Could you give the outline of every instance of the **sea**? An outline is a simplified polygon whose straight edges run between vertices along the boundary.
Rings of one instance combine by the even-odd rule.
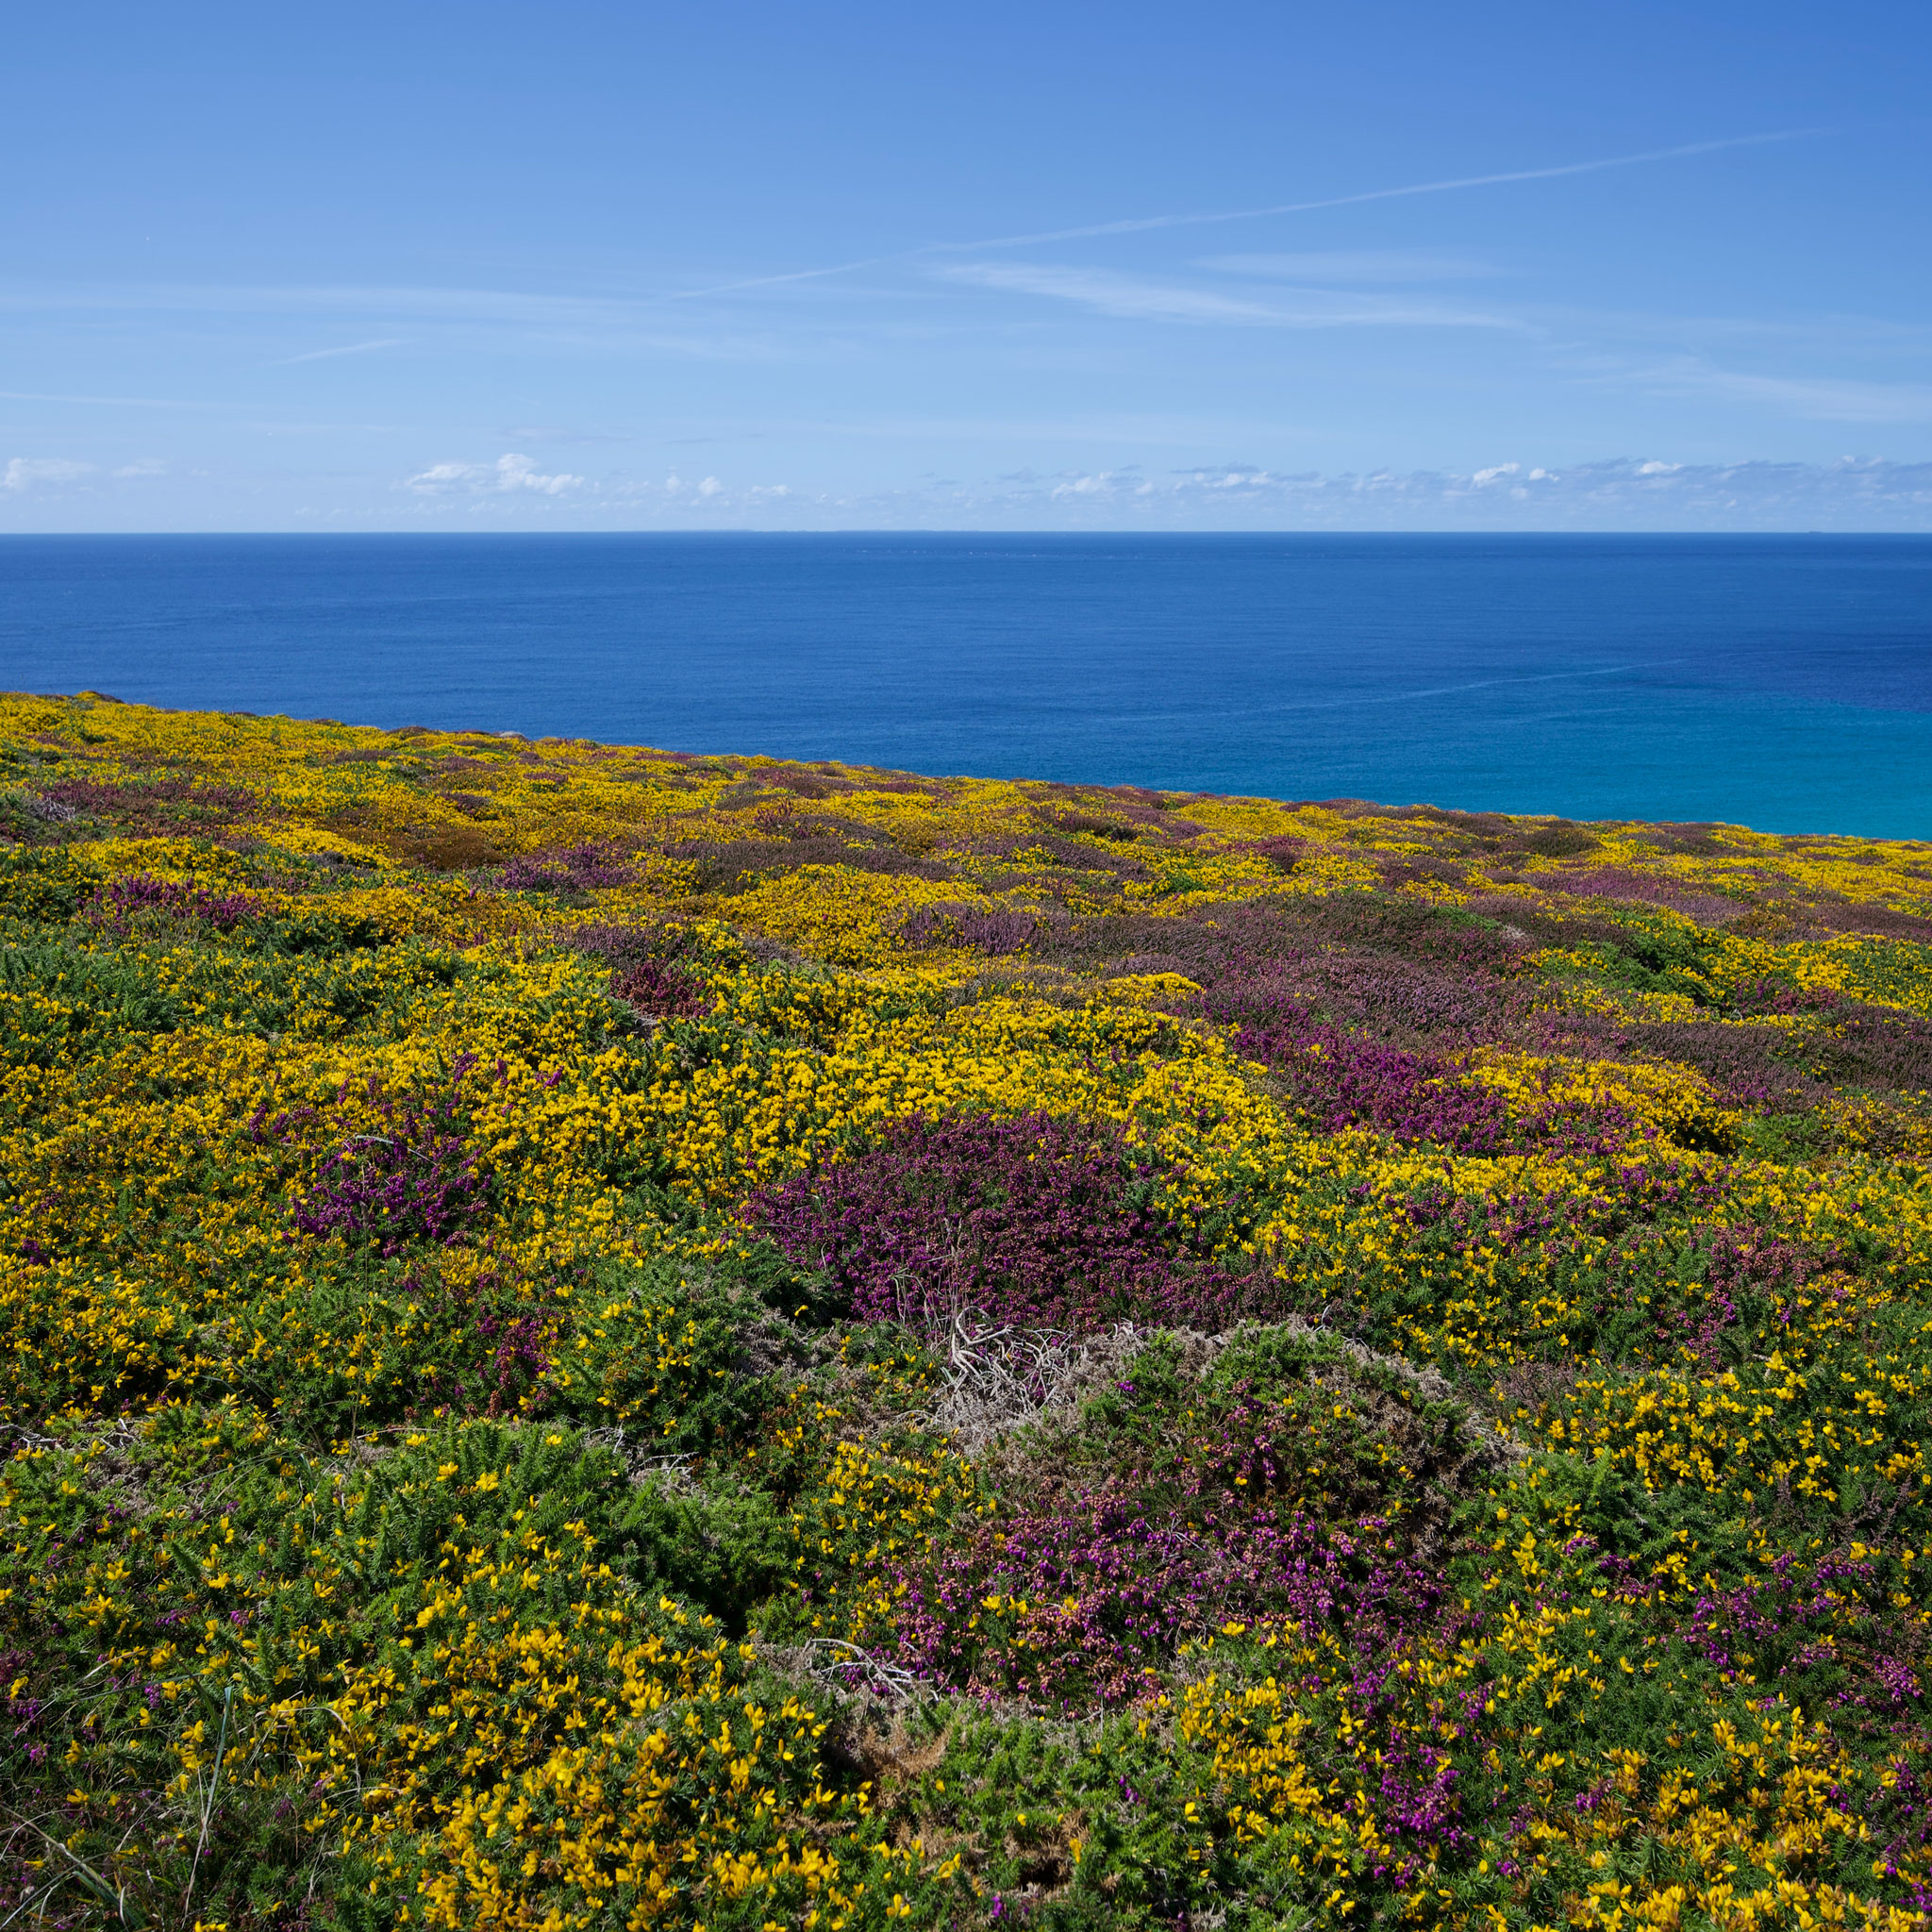
[[[956,774],[1608,818],[1744,824],[1767,830],[1932,840],[1932,536],[984,535],[0,536],[0,690],[105,692],[129,701],[399,725],[488,729]]]

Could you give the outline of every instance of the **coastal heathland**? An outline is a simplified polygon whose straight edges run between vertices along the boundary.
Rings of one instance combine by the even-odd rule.
[[[1932,844],[974,779],[470,733],[152,709],[89,696],[0,698],[0,1920],[24,1925],[528,1928],[1523,1926],[1920,1926],[1931,1907]]]

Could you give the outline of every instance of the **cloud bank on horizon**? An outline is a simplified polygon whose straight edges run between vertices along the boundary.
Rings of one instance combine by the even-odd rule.
[[[400,481],[417,514],[407,525],[392,516],[374,526],[422,529],[919,529],[1399,531],[1404,530],[1915,533],[1932,530],[1932,464],[1846,458],[1828,463],[1755,461],[1717,466],[1624,458],[1552,469],[1507,460],[1466,474],[1438,471],[1282,474],[1241,462],[1151,474],[1135,464],[1097,471],[1017,472],[974,483],[936,482],[868,495],[819,492],[704,476],[545,472],[526,454],[507,452],[489,462],[442,462]],[[72,512],[118,490],[124,507],[141,502],[132,488],[166,477],[164,464],[134,464],[108,473],[86,464],[13,458],[0,474],[0,490],[64,503]],[[359,527],[340,518],[330,527]]]
[[[1925,246],[1927,20],[1908,6],[1852,6],[1826,32],[1798,6],[1556,20],[1497,4],[1450,22],[1417,8],[1315,22],[1241,3],[1178,34],[1152,6],[1023,14],[1011,6],[944,23],[858,5],[806,17],[759,3],[727,23],[565,0],[549,15],[479,14],[460,41],[350,1],[336,34],[290,19],[166,24],[115,4],[109,35],[58,17],[30,23],[0,88],[29,182],[0,208],[0,530],[853,527],[1932,529],[1932,250]],[[381,20],[386,60],[357,58],[355,27]],[[479,127],[549,127],[555,138],[479,143]]]

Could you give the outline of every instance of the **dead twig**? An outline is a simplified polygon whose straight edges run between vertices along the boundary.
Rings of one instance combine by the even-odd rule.
[[[951,1436],[963,1452],[975,1455],[1002,1436],[1037,1422],[1072,1413],[1087,1395],[1119,1378],[1124,1364],[1148,1343],[1149,1332],[1124,1322],[1103,1335],[1083,1338],[1063,1330],[1000,1322],[981,1308],[956,1307],[947,1311],[926,1308],[925,1333],[944,1336],[943,1379],[921,1421]]]
[[[879,1704],[897,1705],[932,1700],[937,1694],[933,1688],[906,1667],[888,1660],[847,1641],[832,1638],[815,1638],[806,1644],[805,1673],[813,1680],[843,1694],[861,1694]]]

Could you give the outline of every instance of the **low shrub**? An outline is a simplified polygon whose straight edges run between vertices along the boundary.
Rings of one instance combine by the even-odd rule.
[[[746,1218],[795,1263],[824,1272],[856,1318],[943,1328],[958,1309],[973,1307],[1021,1324],[1091,1328],[1124,1319],[1220,1328],[1243,1312],[1254,1284],[1212,1263],[1203,1238],[1156,1208],[1160,1174],[1130,1159],[1118,1131],[1031,1113],[1010,1121],[912,1115],[851,1158],[752,1195]]]

